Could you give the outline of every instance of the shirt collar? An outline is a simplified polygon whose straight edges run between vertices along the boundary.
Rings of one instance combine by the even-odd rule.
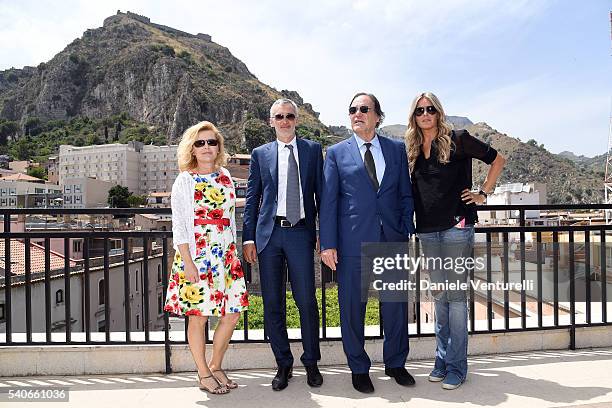
[[[294,138],[289,143],[285,143],[277,139],[278,147],[279,150],[284,149],[286,145],[292,145],[294,149],[297,149],[296,135]]]
[[[371,143],[372,147],[374,147],[380,149],[380,141],[376,132],[374,138],[368,143]],[[353,136],[357,143],[359,149],[361,149],[364,145],[366,142],[362,139],[355,133],[353,133]]]

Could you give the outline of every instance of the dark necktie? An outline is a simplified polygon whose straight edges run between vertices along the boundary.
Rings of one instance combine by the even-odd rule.
[[[299,187],[299,178],[297,161],[296,161],[292,145],[286,145],[285,147],[289,149],[289,153],[287,173],[286,200],[286,219],[294,226],[301,218]]]
[[[371,182],[375,190],[377,192],[379,188],[379,184],[376,173],[376,168],[371,150],[370,151],[371,143],[365,143],[366,149],[367,149],[364,156],[364,161],[367,172]]]

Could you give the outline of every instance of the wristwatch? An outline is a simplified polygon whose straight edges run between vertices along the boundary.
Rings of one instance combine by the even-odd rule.
[[[484,196],[485,198],[485,202],[486,202],[488,197],[487,193],[482,190],[479,190],[478,194]]]

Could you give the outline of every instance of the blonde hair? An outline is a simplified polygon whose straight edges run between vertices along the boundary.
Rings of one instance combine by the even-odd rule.
[[[407,148],[410,173],[412,173],[417,159],[421,152],[421,146],[423,145],[424,137],[422,131],[418,126],[416,122],[415,111],[419,102],[422,98],[427,98],[438,111],[437,126],[438,133],[432,142],[432,146],[435,145],[437,153],[437,161],[445,165],[449,160],[451,151],[454,147],[451,138],[452,125],[447,120],[442,106],[438,98],[432,92],[424,92],[417,95],[414,99],[409,110],[408,123],[408,128],[405,135],[405,141]]]
[[[209,130],[213,132],[218,142],[218,153],[214,162],[216,169],[226,164],[227,158],[224,147],[224,139],[223,137],[215,125],[207,121],[204,121],[192,126],[185,131],[178,146],[177,153],[178,163],[180,171],[185,171],[193,169],[197,167],[197,160],[193,153],[193,143],[197,140],[197,136],[200,131],[205,131]]]

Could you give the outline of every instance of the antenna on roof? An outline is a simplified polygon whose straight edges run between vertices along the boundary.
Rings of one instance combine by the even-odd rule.
[[[605,204],[612,204],[612,96],[611,98],[609,124],[608,146],[607,144],[606,160],[605,169],[604,184]],[[606,209],[605,210],[606,225],[609,225],[612,218],[612,210]],[[611,43],[612,45],[612,11],[610,11],[610,24],[611,30],[610,35]]]

